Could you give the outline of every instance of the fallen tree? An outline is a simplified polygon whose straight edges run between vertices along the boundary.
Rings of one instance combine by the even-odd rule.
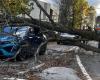
[[[77,34],[77,35],[80,35],[83,38],[87,39],[87,40],[95,40],[95,41],[100,41],[100,35],[97,35],[95,31],[88,31],[88,30],[75,30],[75,29],[74,30],[69,30],[67,28],[65,28],[57,24],[56,24],[56,26],[53,26],[50,22],[44,22],[44,21],[42,21],[40,22],[39,20],[36,19],[33,19],[32,20],[28,18],[17,18],[13,21],[13,20],[12,21],[9,21],[9,24],[14,25],[14,23],[17,25],[30,25],[31,27],[34,27],[34,25],[40,26],[40,24],[41,24],[41,28],[44,28],[49,30],[52,30],[52,31],[58,31],[58,32],[67,32],[71,34]],[[22,21],[21,23],[20,21]],[[16,24],[17,22],[18,24]],[[15,22],[15,21],[17,21]],[[39,24],[39,23],[41,23]],[[12,23],[13,23],[13,24]],[[24,23],[24,24],[23,24]]]
[[[73,45],[78,46],[88,51],[92,51],[95,52],[100,53],[100,49],[95,47],[93,47],[89,45],[79,42],[77,42]]]
[[[29,26],[34,27],[34,25],[36,25],[40,26],[41,23],[41,29],[42,27],[48,29],[49,30],[61,32],[67,32],[73,34],[77,34],[81,36],[81,37],[86,39],[87,40],[93,40],[100,41],[100,36],[98,35],[94,32],[89,31],[75,30],[68,30],[68,29],[63,27],[62,25],[56,24],[54,22],[49,15],[43,8],[39,3],[37,0],[34,0],[34,1],[37,5],[45,14],[49,19],[51,22],[52,23],[48,22],[43,22],[39,20],[37,20],[31,17],[27,12],[23,10],[25,13],[26,14],[30,17],[30,19],[28,18],[14,18],[14,20],[10,20],[9,23],[8,21],[9,25],[13,26],[11,25],[31,25]],[[77,44],[72,44],[78,46],[79,46],[87,50],[90,50],[96,52],[100,52],[100,50],[96,48],[90,46],[82,43],[80,43],[79,39]]]

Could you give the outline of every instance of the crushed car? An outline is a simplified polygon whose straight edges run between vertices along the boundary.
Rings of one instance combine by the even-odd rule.
[[[67,44],[73,44],[75,41],[76,40],[80,38],[80,37],[81,36],[72,34],[65,32],[67,33],[60,33],[60,31],[57,35],[57,44],[62,44],[60,43]]]
[[[22,26],[18,27],[20,26],[14,27],[16,26],[12,27],[14,26],[10,27],[8,26],[4,27],[4,28],[0,34],[0,58],[7,58],[5,59],[10,58],[12,59],[15,58],[18,60],[24,60],[32,56],[34,56],[35,51],[37,50],[40,45],[40,44],[45,42],[46,43],[42,46],[40,48],[39,54],[42,55],[45,53],[47,44],[46,42],[47,42],[46,36],[42,33],[41,34],[40,28],[36,26],[32,28],[29,26]]]

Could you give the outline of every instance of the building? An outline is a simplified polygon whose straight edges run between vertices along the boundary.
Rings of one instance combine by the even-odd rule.
[[[45,1],[39,0],[40,5],[44,8],[44,9],[51,17],[54,21],[54,22],[58,22],[59,12],[59,8],[58,7],[53,5],[50,3]],[[43,21],[48,21],[49,23],[49,20],[45,14],[44,15],[44,11],[43,13],[38,6],[37,7],[36,3],[33,3],[33,9],[30,14],[33,18],[37,19],[41,19]],[[24,15],[19,15],[22,17]],[[24,17],[29,17],[27,15]],[[31,2],[30,1],[30,3],[31,3]]]
[[[52,15],[52,19],[55,21],[53,22],[58,22],[59,18],[59,6],[55,5],[51,5]]]
[[[54,21],[54,22],[58,22],[59,14],[59,7],[57,5],[53,5],[49,2],[41,0],[39,0],[39,2],[44,9],[51,17]],[[43,12],[41,11],[40,10],[34,2],[34,9],[31,13],[31,15],[33,18],[40,19],[40,12],[41,14],[41,20],[44,21],[49,21],[49,20]]]
[[[30,12],[32,13],[30,14],[33,18],[38,19],[42,18],[40,19],[43,21],[49,21],[49,20],[44,13],[40,10],[38,6],[34,3],[34,7],[33,5],[34,9]],[[49,15],[50,13],[50,4],[46,2],[40,1],[39,2],[44,9]]]

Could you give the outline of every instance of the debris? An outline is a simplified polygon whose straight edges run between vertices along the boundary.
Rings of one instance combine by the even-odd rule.
[[[82,80],[76,75],[76,71],[72,70],[74,69],[63,67],[50,67],[52,68],[45,69],[40,75],[43,80]]]
[[[30,69],[33,70],[37,69],[45,65],[45,63],[43,63],[34,67],[31,68],[33,69]],[[28,72],[29,71],[31,71],[29,70],[25,70],[27,71],[22,71],[18,73],[18,75],[22,75]]]
[[[11,77],[13,78],[5,78],[2,80],[25,80],[27,79],[22,79]]]
[[[86,51],[86,53],[84,54],[89,55],[94,55],[94,52],[92,51]]]

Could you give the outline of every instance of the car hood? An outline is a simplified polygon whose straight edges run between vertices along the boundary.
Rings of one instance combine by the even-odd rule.
[[[61,33],[60,36],[63,37],[68,37],[73,38],[77,35],[74,35],[66,33]]]
[[[10,41],[14,41],[16,38],[17,37],[5,35],[0,35],[0,40],[1,42]]]

